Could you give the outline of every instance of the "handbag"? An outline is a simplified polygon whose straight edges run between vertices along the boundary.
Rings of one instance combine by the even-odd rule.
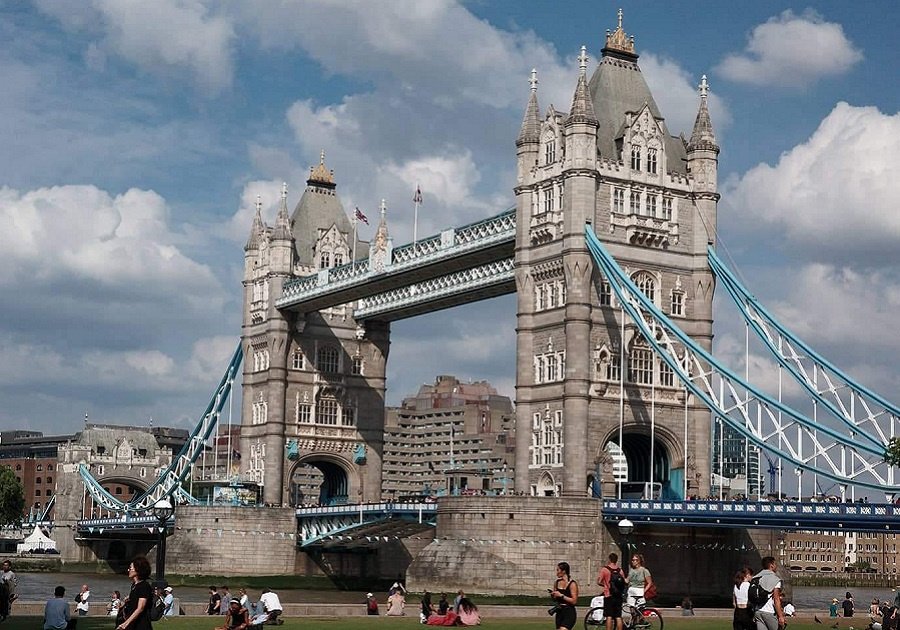
[[[652,582],[650,585],[645,588],[644,593],[644,599],[647,600],[654,599],[657,595],[656,583]]]

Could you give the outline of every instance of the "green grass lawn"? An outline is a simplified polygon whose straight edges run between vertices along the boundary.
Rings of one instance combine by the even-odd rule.
[[[279,630],[306,630],[310,628],[326,628],[330,630],[381,630],[397,628],[413,629],[422,627],[415,617],[396,618],[359,616],[347,618],[327,617],[287,618]],[[731,628],[731,618],[675,617],[666,620],[665,630],[727,630]],[[483,621],[482,627],[491,630],[553,630],[552,618],[532,619],[488,618]],[[182,617],[153,624],[155,630],[212,630],[216,623],[208,618],[196,617]],[[0,630],[41,630],[42,619],[35,617],[11,617],[0,625]],[[78,630],[114,630],[113,620],[97,617],[79,618]],[[830,630],[831,620],[825,619],[825,625],[815,625],[812,619],[794,618],[789,621],[788,630]],[[841,630],[849,630],[850,624],[842,623]],[[860,622],[855,630],[862,630],[866,625]],[[584,630],[580,622],[574,630]],[[268,630],[272,626],[264,626]]]

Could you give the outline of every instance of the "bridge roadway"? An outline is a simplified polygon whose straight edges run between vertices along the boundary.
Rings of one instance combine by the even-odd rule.
[[[117,537],[126,534],[132,536],[140,534],[156,537],[156,529],[161,521],[152,515],[140,516],[124,515],[119,517],[88,519],[78,521],[76,525],[76,532],[79,538]],[[166,529],[172,531],[175,525],[175,516],[173,515],[166,522]]]
[[[373,319],[392,321],[514,292],[513,261],[516,221],[514,208],[495,216],[461,227],[449,229],[435,235],[393,249],[381,268],[377,268],[372,257],[329,269],[322,269],[318,273],[294,279],[285,284],[282,297],[277,300],[276,308],[306,313],[355,302],[354,318],[358,320]]]
[[[607,523],[615,523],[626,517],[636,524],[643,523],[664,526],[722,527],[756,529],[815,530],[894,533],[900,532],[900,506],[888,504],[799,502],[706,501],[621,500],[603,499],[601,509],[601,519]]]

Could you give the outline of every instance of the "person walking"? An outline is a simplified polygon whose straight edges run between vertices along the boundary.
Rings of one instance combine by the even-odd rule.
[[[845,593],[845,598],[842,603],[842,611],[844,617],[852,617],[854,613],[854,600],[851,593],[849,591]]]
[[[578,599],[578,583],[570,577],[570,565],[566,562],[561,562],[556,565],[556,579],[553,587],[550,591],[550,595],[556,604],[555,623],[556,630],[573,630],[577,617],[576,607]]]
[[[749,589],[752,572],[747,566],[736,572],[734,577],[733,598],[734,613],[733,616],[733,630],[754,630],[756,626],[753,620],[753,611],[749,605]]]
[[[11,608],[14,601],[18,598],[17,591],[18,580],[16,574],[12,569],[11,560],[5,559],[0,567],[0,599],[0,621],[2,621],[11,614]]]
[[[222,585],[220,588],[220,595],[219,614],[226,615],[230,613],[230,601],[232,598],[229,589],[227,585]]]
[[[765,603],[755,611],[753,619],[757,630],[777,630],[786,625],[786,620],[782,605],[782,580],[776,573],[777,565],[774,557],[768,556],[761,560],[762,570],[751,578],[751,580],[759,578],[760,587],[768,593]]]
[[[646,603],[645,595],[646,590],[650,588],[653,583],[651,572],[644,565],[644,559],[642,555],[636,553],[631,556],[631,560],[630,569],[628,573],[628,582],[627,603],[631,606],[637,606]]]
[[[216,615],[220,614],[221,597],[217,589],[213,584],[209,588],[209,597],[207,611],[207,615]]]
[[[608,562],[598,573],[597,584],[603,588],[603,611],[606,621],[606,630],[622,630],[623,626],[622,613],[622,607],[627,585],[624,575],[618,564],[618,554],[613,552],[608,555]]]
[[[150,619],[150,606],[153,599],[153,590],[148,581],[151,571],[150,565],[145,556],[136,556],[128,567],[128,575],[132,582],[131,590],[124,607],[124,620],[116,626],[116,630],[152,630],[152,625]]]

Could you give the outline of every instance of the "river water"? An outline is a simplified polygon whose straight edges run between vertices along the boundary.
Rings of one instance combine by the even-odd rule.
[[[42,601],[52,596],[55,587],[61,585],[65,587],[67,595],[73,598],[83,584],[88,584],[91,591],[91,601],[98,614],[109,600],[113,590],[119,590],[124,597],[130,591],[130,581],[123,575],[68,573],[28,573],[18,572],[18,594],[23,601]],[[330,590],[290,590],[278,589],[278,595],[283,603],[363,603],[367,597],[365,592]],[[204,602],[208,600],[208,589],[204,587],[183,586],[175,588],[175,593],[182,601],[193,602]],[[248,589],[248,594],[252,601],[256,601],[260,594],[259,589]],[[241,583],[236,582],[228,584],[232,594],[236,594]]]

